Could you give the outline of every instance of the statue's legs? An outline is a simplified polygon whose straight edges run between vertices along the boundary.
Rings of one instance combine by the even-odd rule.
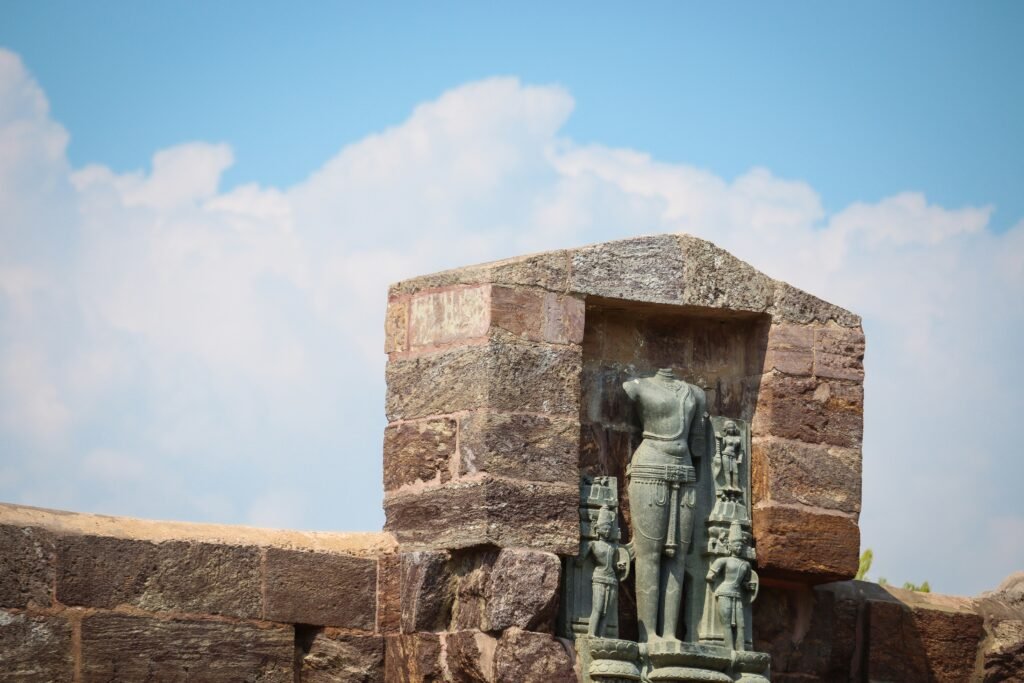
[[[724,644],[728,649],[732,650],[736,649],[736,630],[734,626],[735,600],[731,597],[722,595],[717,597],[718,606],[723,628],[724,640]]]
[[[664,626],[662,636],[673,639],[678,637],[679,614],[682,607],[686,557],[692,537],[693,521],[693,507],[695,503],[695,489],[691,486],[683,486],[680,492],[678,504],[678,527],[675,531],[678,550],[673,558],[665,558],[666,566],[662,595],[664,595]]]
[[[599,583],[594,583],[592,590],[592,609],[589,622],[588,631],[588,635],[593,636],[602,636],[604,632],[604,627],[606,619],[606,599],[608,587]]]
[[[734,618],[736,623],[734,643],[734,649],[738,651],[745,651],[745,618],[743,604],[741,600],[734,600]]]
[[[632,478],[628,487],[633,528],[632,542],[635,553],[635,578],[639,641],[648,642],[657,638],[660,585],[661,562],[668,522],[668,488],[664,481]]]

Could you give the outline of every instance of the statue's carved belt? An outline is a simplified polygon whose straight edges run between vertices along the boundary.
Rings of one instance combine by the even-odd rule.
[[[671,483],[688,483],[696,481],[695,470],[694,466],[667,464],[633,464],[627,467],[626,474],[631,479],[640,481],[644,480]]]

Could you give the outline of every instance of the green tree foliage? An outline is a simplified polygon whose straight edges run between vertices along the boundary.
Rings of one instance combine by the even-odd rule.
[[[867,580],[866,577],[867,573],[870,569],[873,559],[873,551],[869,548],[864,551],[860,557],[858,570],[855,576],[855,580]]]

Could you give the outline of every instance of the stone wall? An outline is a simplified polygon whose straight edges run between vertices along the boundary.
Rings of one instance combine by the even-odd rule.
[[[0,679],[6,681],[262,681],[269,682],[383,681],[383,611],[378,604],[378,567],[391,556],[396,546],[390,535],[285,532],[225,526],[159,522],[50,511],[0,504]]]

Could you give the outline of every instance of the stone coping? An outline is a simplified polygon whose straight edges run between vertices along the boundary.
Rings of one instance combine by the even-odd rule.
[[[59,534],[102,536],[155,542],[174,541],[193,541],[231,545],[241,545],[334,553],[365,557],[372,557],[395,552],[398,545],[392,534],[385,532],[330,532],[269,529],[237,525],[154,520],[54,510],[0,502],[0,525],[41,528]]]

